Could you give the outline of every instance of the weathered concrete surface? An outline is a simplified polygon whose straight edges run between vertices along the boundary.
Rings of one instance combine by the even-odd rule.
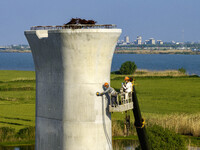
[[[104,97],[97,97],[95,92],[103,90],[102,86],[104,82],[110,82],[111,63],[116,43],[121,32],[121,29],[67,29],[63,30],[40,30],[24,31],[31,48],[34,60],[36,72],[36,150],[108,150],[112,149],[111,116],[108,110],[108,100]]]

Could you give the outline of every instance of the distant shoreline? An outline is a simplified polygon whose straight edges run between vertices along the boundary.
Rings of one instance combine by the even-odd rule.
[[[176,50],[172,49],[174,50],[115,50],[115,52],[113,53],[118,54],[178,54],[193,55],[200,55],[200,52],[198,51],[195,52],[191,50]],[[31,53],[31,50],[0,50],[0,53]]]
[[[31,50],[0,50],[0,53],[31,53]]]
[[[195,52],[191,50],[173,50],[175,49],[171,50],[171,49],[169,50],[115,50],[115,52],[113,53],[118,54],[178,54],[193,55],[200,55],[200,52],[199,51]]]

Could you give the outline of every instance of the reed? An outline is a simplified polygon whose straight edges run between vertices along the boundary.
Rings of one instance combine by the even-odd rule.
[[[153,70],[141,69],[137,69],[134,74],[133,76],[132,74],[127,76],[142,77],[184,77],[189,75],[185,73],[178,70]],[[124,77],[128,75],[122,75],[118,72],[120,71],[114,71],[116,72],[112,72],[111,79],[114,79],[116,77]]]
[[[150,70],[138,70],[140,69],[136,70],[135,74],[134,75],[135,77],[146,76],[175,76],[173,77],[182,76],[186,76],[188,75],[177,70],[170,70],[158,71],[154,70],[156,71]]]
[[[112,122],[112,136],[125,136],[127,135],[127,131],[124,125],[124,120],[117,120],[113,119]],[[129,135],[133,135],[135,136],[137,135],[133,120],[131,120],[129,132]]]
[[[164,128],[165,129],[169,129],[174,131],[177,133],[184,135],[189,135],[195,137],[200,137],[200,113],[189,114],[185,113],[175,113],[167,114],[147,113],[142,113],[143,118],[145,119],[146,127],[150,127],[154,125],[158,125]],[[112,116],[112,130],[113,136],[124,136],[124,114],[122,113],[113,113]],[[130,111],[131,122],[131,126],[129,131],[130,135],[137,135],[134,124],[134,117],[132,113]]]
[[[155,124],[158,125],[163,126],[161,127],[170,129],[174,130],[177,133],[184,135],[191,135],[197,137],[199,137],[200,135],[200,113],[196,113],[198,114],[171,114],[167,115],[155,114],[145,114],[146,122],[148,123],[147,126],[151,126]]]
[[[112,121],[112,136],[123,136],[124,134],[123,130],[122,121]]]

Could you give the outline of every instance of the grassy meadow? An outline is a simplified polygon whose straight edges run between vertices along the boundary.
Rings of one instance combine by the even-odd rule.
[[[140,71],[142,70],[136,72],[135,77],[135,85],[141,111],[146,123],[147,127],[156,124],[173,130],[180,134],[189,135],[200,137],[200,78],[187,76],[185,74],[181,74],[176,71],[156,72]],[[5,127],[10,127],[14,129],[16,133],[24,129],[35,126],[35,72],[31,71],[0,71],[0,128]],[[124,136],[123,129],[125,113],[112,113],[113,136]],[[111,86],[117,90],[119,90],[123,81],[124,83],[124,76],[122,75],[111,74]],[[131,135],[136,135],[134,125],[134,120],[132,111],[127,112],[131,115]]]
[[[29,71],[0,71],[0,127],[10,127],[16,129],[17,131],[23,128],[36,125],[35,124],[35,72]]]
[[[178,76],[171,76],[167,75],[167,76],[163,74],[162,76],[144,76],[146,77],[139,76],[135,76],[136,82],[135,80],[135,84],[138,100],[140,105],[140,109],[143,117],[146,121],[147,126],[150,126],[156,124],[166,128],[172,129],[178,133],[186,135],[190,135],[198,137],[200,136],[200,94],[199,90],[200,90],[200,77]],[[123,130],[117,130],[123,126],[124,119],[125,115],[124,113],[112,113],[112,119],[114,128],[113,129],[113,136],[118,136],[123,135]],[[124,76],[115,75],[111,75],[111,86],[118,90],[119,90],[124,79]],[[127,112],[130,114],[132,119],[131,122],[132,126],[134,123],[133,115],[132,111]],[[131,134],[136,134],[133,128]]]

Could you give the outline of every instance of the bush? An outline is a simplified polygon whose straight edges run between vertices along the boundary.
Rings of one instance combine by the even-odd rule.
[[[6,140],[8,140],[13,137],[15,133],[15,129],[14,128],[6,127],[1,127],[0,130],[0,142],[2,142]]]
[[[25,128],[21,129],[17,132],[16,137],[22,139],[34,140],[35,138],[35,127],[30,126],[30,127]]]
[[[163,127],[157,125],[153,125],[155,126],[149,127],[147,128],[148,138],[149,136],[149,141],[152,150],[187,150],[187,147],[184,139],[179,135],[172,131],[168,129],[164,129]],[[135,149],[139,150],[140,148],[140,146]]]
[[[182,67],[178,69],[179,72],[185,74],[186,73],[186,69],[185,69]]]
[[[136,71],[137,67],[135,63],[136,62],[127,61],[123,63],[120,68],[120,73],[123,74],[128,75],[132,74]]]
[[[35,127],[29,127],[21,129],[17,132],[16,132],[14,128],[6,127],[1,127],[0,130],[0,143],[5,142],[18,142],[22,141],[23,142],[30,141],[34,141],[35,139]],[[1,146],[0,148],[1,150]]]

